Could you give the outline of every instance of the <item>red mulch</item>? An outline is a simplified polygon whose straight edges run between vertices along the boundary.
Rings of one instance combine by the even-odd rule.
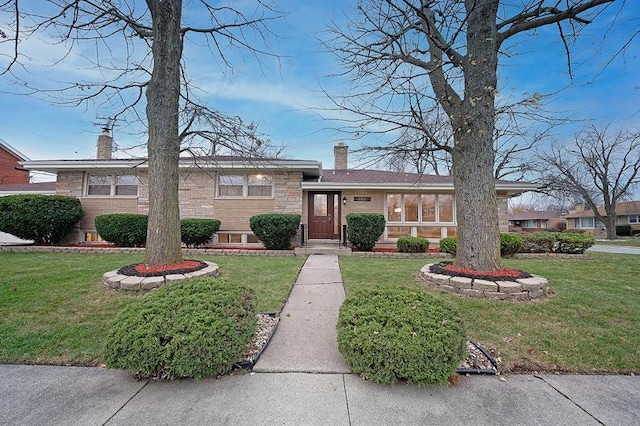
[[[181,274],[193,272],[207,267],[206,263],[196,260],[185,260],[184,262],[175,264],[154,266],[149,266],[141,263],[129,265],[122,268],[117,272],[120,274],[130,276],[148,277],[159,276],[163,276],[171,274]]]
[[[506,268],[495,271],[485,271],[473,270],[459,267],[447,262],[441,262],[430,267],[430,272],[438,274],[486,280],[495,281],[515,281],[521,278],[530,278],[533,276],[526,272],[518,270]]]

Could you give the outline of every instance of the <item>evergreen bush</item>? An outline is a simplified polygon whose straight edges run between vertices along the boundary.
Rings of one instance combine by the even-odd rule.
[[[208,279],[186,281],[162,287],[156,291],[132,301],[117,314],[106,338],[105,361],[109,367],[127,369],[139,378],[201,378],[220,375],[231,370],[234,363],[240,360],[255,332],[256,322],[255,302],[252,290],[244,286],[217,279]]]
[[[454,306],[437,297],[419,289],[375,286],[361,289],[348,296],[340,309],[338,324],[338,343],[340,351],[354,372],[361,374],[364,378],[382,384],[392,384],[402,379],[420,385],[428,384],[447,383],[448,378],[454,374],[459,363],[465,356],[465,333],[458,313]]]
[[[629,225],[616,225],[616,235],[619,236],[630,236],[631,234],[631,226]]]
[[[0,197],[0,231],[8,233],[25,240],[33,240],[35,244],[56,244],[66,236],[83,216],[81,203],[77,198],[57,195],[43,195],[25,194]]]
[[[180,221],[181,233],[182,242],[188,247],[198,247],[209,242],[213,237],[215,233],[219,231],[221,225],[221,221],[214,219],[207,219],[187,218]]]
[[[429,241],[427,238],[419,237],[412,237],[407,236],[398,238],[397,243],[397,247],[399,252],[406,253],[424,253],[428,251],[429,245]]]
[[[551,253],[556,239],[555,233],[549,232],[534,232],[532,233],[525,233],[523,236],[523,245],[519,252],[526,253]]]
[[[291,239],[296,235],[300,222],[301,216],[297,214],[267,214],[257,215],[250,218],[250,227],[254,234],[264,245],[268,250],[287,250],[291,248]]]
[[[555,240],[553,250],[553,252],[571,254],[582,254],[590,247],[595,244],[595,238],[589,235],[572,233],[555,233]]]
[[[519,252],[523,245],[523,239],[519,235],[512,233],[500,233],[500,252],[501,256],[511,256]]]
[[[349,213],[346,217],[348,228],[348,240],[350,244],[358,250],[365,251],[371,251],[384,231],[386,222],[383,214],[375,213]]]
[[[439,242],[440,252],[444,253],[448,253],[454,256],[456,255],[457,247],[457,238],[453,237],[448,237],[446,238],[442,238]]]
[[[96,216],[94,221],[96,230],[103,240],[114,244],[120,247],[139,247],[144,246],[146,242],[148,218],[148,215],[135,214],[115,213]]]

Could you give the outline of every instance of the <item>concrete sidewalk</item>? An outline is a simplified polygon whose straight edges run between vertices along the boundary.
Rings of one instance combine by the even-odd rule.
[[[339,309],[345,297],[337,255],[310,255],[304,265],[280,315],[280,322],[269,344],[254,367],[255,372],[300,372],[323,373],[350,373],[349,369],[337,348],[337,332],[336,327]]]
[[[126,372],[95,368],[1,365],[0,370],[0,425],[209,425],[227,424],[240,425],[544,425],[640,425],[640,378],[624,376],[511,376],[504,383],[494,376],[466,376],[459,385],[418,387],[402,383],[393,387],[376,385],[349,374],[261,373],[236,375],[198,381],[186,380],[159,382],[136,381]]]

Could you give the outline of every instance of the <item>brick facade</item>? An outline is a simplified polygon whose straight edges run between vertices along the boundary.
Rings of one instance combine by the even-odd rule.
[[[24,184],[29,183],[29,172],[23,169],[18,162],[20,159],[0,145],[0,185],[19,184]]]

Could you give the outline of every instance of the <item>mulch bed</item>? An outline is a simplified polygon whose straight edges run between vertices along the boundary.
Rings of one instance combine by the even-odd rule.
[[[184,274],[197,271],[206,268],[208,265],[204,262],[196,260],[186,260],[183,262],[169,265],[149,266],[141,263],[128,265],[118,270],[118,273],[122,275],[142,277],[148,277],[163,276],[173,274]]]
[[[515,281],[521,278],[531,278],[532,275],[524,271],[506,268],[496,271],[479,271],[458,267],[449,262],[440,262],[442,263],[433,264],[430,268],[430,272],[438,274],[452,276],[493,281]]]

